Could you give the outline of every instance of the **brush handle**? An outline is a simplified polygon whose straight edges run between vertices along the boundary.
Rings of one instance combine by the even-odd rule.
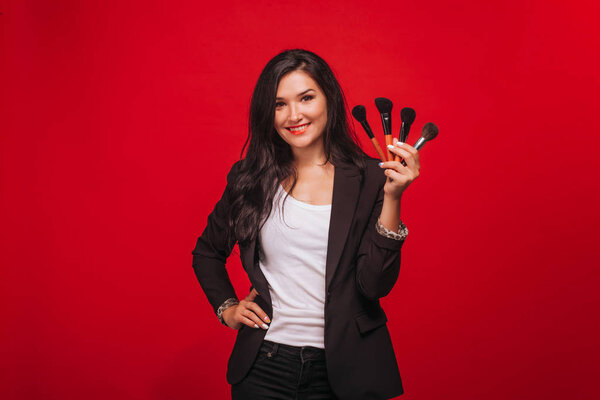
[[[401,157],[397,155],[394,156],[394,161],[400,161],[403,166],[407,166],[406,162]]]
[[[420,137],[413,147],[417,150],[419,150],[425,145],[426,141],[427,140],[422,137]]]
[[[402,122],[400,131],[399,136],[399,141],[402,141],[402,137],[404,136],[404,128],[405,126],[404,122]],[[400,156],[396,155],[394,155],[394,161],[400,161]]]
[[[401,135],[399,139],[400,141],[405,142],[406,142],[411,128],[411,126],[410,124],[406,124],[406,126],[403,122],[403,127]]]
[[[406,132],[405,134],[406,125],[404,121],[402,121],[401,126],[401,127],[398,138],[399,141],[404,142],[406,138]]]
[[[391,161],[394,159],[391,152],[388,150],[387,149],[387,145],[393,145],[393,141],[392,136],[391,134],[386,134],[384,135],[386,142],[386,146],[387,156],[386,161]]]
[[[400,161],[403,166],[407,166],[406,162],[401,157],[397,155],[394,156],[394,161]]]
[[[405,166],[407,165],[405,161],[400,156],[396,155],[394,155],[394,161],[400,161],[403,166]],[[404,123],[403,123],[401,132],[400,137],[402,137],[404,129]],[[402,141],[401,139],[400,141]]]
[[[381,160],[382,161],[386,161],[386,158],[384,153],[380,146],[378,140],[374,137],[370,139],[375,149]]]
[[[401,127],[399,135],[399,141],[402,142],[406,142],[407,137],[410,129],[410,125],[405,123],[404,120],[401,125]],[[405,162],[400,156],[396,155],[394,157],[394,161],[401,161],[402,165],[407,166]]]

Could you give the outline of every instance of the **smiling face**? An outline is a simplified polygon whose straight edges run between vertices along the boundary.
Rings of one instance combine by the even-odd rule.
[[[293,149],[302,149],[323,145],[323,134],[327,121],[327,99],[319,86],[311,76],[302,70],[295,70],[282,77],[279,83],[276,96],[276,107],[274,123],[275,128],[283,140],[289,144]]]

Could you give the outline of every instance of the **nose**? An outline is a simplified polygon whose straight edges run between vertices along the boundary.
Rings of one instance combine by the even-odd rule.
[[[289,108],[290,112],[290,116],[289,117],[291,122],[296,122],[300,121],[303,117],[299,106],[293,102],[292,101]]]

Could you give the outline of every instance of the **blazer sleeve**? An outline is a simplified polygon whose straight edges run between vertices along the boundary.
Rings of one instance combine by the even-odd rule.
[[[386,237],[380,234],[376,230],[376,224],[382,210],[384,194],[383,186],[381,186],[378,192],[376,201],[370,215],[368,223],[360,243],[357,257],[356,280],[358,289],[367,299],[374,300],[386,296],[391,291],[397,280],[399,274],[401,257],[401,250],[404,240],[399,240]]]
[[[232,167],[227,176],[227,184],[221,197],[208,217],[206,226],[202,234],[197,240],[196,245],[192,252],[193,258],[192,265],[197,278],[206,296],[216,313],[219,306],[226,300],[230,298],[238,299],[226,269],[226,261],[236,243],[227,243],[228,223],[228,218],[230,210],[230,191],[239,167],[239,160]]]

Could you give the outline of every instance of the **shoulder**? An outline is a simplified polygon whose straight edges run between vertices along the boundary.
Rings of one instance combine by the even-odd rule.
[[[345,161],[339,162],[336,166],[336,170],[349,177],[357,176],[362,183],[363,186],[374,187],[382,187],[385,183],[386,177],[383,169],[379,166],[380,160],[366,155],[358,163],[352,163]]]
[[[383,168],[379,167],[380,159],[375,158],[368,156],[365,160],[366,164],[365,173],[365,181],[375,183],[379,186],[383,186],[385,184],[386,176]]]
[[[382,161],[377,158],[374,158],[370,156],[365,157],[365,159],[367,165],[367,169],[373,170],[378,169],[380,170],[381,168],[377,165]]]

